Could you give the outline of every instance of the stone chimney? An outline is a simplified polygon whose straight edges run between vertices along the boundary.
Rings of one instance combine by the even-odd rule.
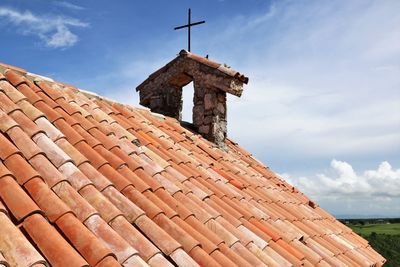
[[[182,88],[193,80],[194,86],[194,92],[193,123],[196,130],[203,136],[220,147],[224,146],[224,142],[227,135],[227,117],[226,92],[240,97],[243,90],[243,84],[248,84],[248,78],[236,71],[228,67],[189,52],[182,50],[176,58],[163,67],[152,74],[141,84],[136,89],[140,95],[140,104],[151,109],[151,111],[173,117],[181,121],[182,101]]]

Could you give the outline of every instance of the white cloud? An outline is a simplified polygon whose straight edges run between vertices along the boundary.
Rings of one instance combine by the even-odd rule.
[[[375,170],[367,170],[361,173],[357,173],[349,163],[333,159],[330,165],[330,169],[312,176],[304,177],[294,177],[287,173],[279,175],[293,185],[299,188],[305,194],[318,202],[321,206],[338,215],[352,215],[356,214],[361,215],[386,216],[398,216],[400,213],[400,169],[395,169],[386,161],[382,162]]]
[[[381,163],[376,170],[365,170],[362,174],[358,174],[349,163],[333,159],[330,164],[331,170],[317,174],[313,177],[302,177],[294,178],[287,174],[281,174],[286,180],[292,184],[298,187],[306,193],[318,199],[329,198],[333,198],[340,199],[344,197],[365,198],[375,199],[380,201],[384,200],[387,201],[393,198],[400,198],[400,169],[393,169],[391,165],[386,161]]]
[[[29,11],[22,12],[6,7],[0,7],[0,17],[4,18],[9,23],[15,26],[19,33],[26,35],[30,35],[38,37],[47,47],[56,48],[66,48],[75,45],[79,37],[70,30],[71,27],[76,27],[80,28],[89,26],[89,24],[74,18],[59,16],[52,16],[36,15]]]
[[[85,8],[81,6],[77,5],[74,4],[66,1],[56,1],[54,4],[58,6],[74,10],[81,11],[79,10],[84,10]]]

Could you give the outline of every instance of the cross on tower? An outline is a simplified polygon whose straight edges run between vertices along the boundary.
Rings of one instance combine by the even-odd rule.
[[[188,28],[188,50],[190,53],[191,49],[191,44],[190,40],[191,36],[191,26],[193,26],[205,23],[205,21],[202,21],[191,23],[191,10],[189,7],[188,12],[188,24],[186,25],[179,26],[174,28],[174,30],[176,30],[184,28]]]

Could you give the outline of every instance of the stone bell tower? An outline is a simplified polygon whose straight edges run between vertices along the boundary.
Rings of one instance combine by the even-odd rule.
[[[136,89],[140,94],[140,104],[151,109],[151,111],[175,118],[181,121],[182,101],[182,88],[193,80],[194,86],[194,92],[193,123],[196,129],[199,133],[210,141],[219,146],[223,146],[227,133],[227,93],[240,97],[243,90],[243,84],[248,84],[248,78],[236,71],[223,65],[186,51],[182,50],[176,58],[163,67],[152,74],[141,84]]]

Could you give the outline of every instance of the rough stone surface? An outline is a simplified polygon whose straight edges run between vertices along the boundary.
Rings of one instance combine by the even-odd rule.
[[[193,109],[193,123],[198,132],[206,138],[221,147],[224,147],[224,142],[227,135],[227,120],[226,93],[230,93],[239,97],[242,92],[243,82],[235,76],[227,74],[230,70],[220,71],[221,67],[217,68],[211,66],[207,64],[207,59],[204,59],[206,63],[191,59],[186,52],[181,54],[165,66],[151,75],[137,89],[140,93],[140,103],[149,108],[154,112],[160,113],[181,120],[182,102],[182,87],[193,81],[194,86]]]

